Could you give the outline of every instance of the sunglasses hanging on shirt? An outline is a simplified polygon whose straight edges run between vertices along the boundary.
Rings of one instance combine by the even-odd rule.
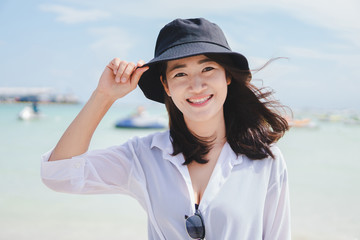
[[[195,204],[195,214],[189,217],[186,214],[185,216],[186,222],[185,220],[185,225],[188,235],[193,239],[204,239],[205,235],[205,228],[203,219],[201,213],[198,209],[198,204]]]

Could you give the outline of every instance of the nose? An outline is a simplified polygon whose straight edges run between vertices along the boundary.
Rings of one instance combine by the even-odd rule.
[[[197,93],[202,91],[206,88],[206,84],[204,80],[204,79],[199,76],[193,76],[190,80],[190,87],[192,91]]]

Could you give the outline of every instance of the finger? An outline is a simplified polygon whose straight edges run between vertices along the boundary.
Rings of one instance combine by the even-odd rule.
[[[130,79],[130,77],[133,73],[136,68],[135,64],[131,62],[127,64],[126,68],[125,68],[121,77],[121,82],[124,83]]]
[[[137,68],[131,77],[131,85],[135,88],[139,81],[139,80],[144,72],[148,70],[150,68],[147,66],[145,67],[141,67]]]
[[[141,67],[146,63],[142,60],[139,60],[137,63],[137,67]]]
[[[121,80],[120,80],[122,76],[124,71],[126,68],[128,64],[128,62],[124,61],[120,61],[120,64],[119,64],[115,78],[115,82],[120,83]]]
[[[113,72],[115,76],[117,73],[118,68],[121,61],[119,58],[115,58],[106,66],[109,67]]]

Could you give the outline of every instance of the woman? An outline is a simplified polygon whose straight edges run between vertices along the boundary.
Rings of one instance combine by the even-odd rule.
[[[45,184],[56,191],[76,193],[116,193],[129,194],[139,201],[148,214],[149,239],[265,239],[290,239],[289,197],[286,166],[280,151],[274,144],[288,128],[286,121],[273,110],[275,103],[267,100],[269,93],[263,93],[250,84],[251,76],[246,58],[241,54],[231,51],[223,33],[218,26],[204,19],[177,19],[166,25],[160,32],[156,43],[155,58],[146,64],[141,60],[136,65],[116,58],[107,65],[94,92],[85,106],[66,131],[54,149],[42,158],[42,177]],[[170,130],[141,138],[135,138],[122,145],[103,150],[88,151],[90,140],[98,124],[115,100],[124,96],[136,88],[138,84],[148,99],[167,104]]]

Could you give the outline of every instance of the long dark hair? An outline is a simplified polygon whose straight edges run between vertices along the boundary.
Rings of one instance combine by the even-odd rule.
[[[252,75],[250,70],[243,70],[236,67],[231,56],[216,54],[206,54],[206,56],[220,64],[231,78],[231,82],[228,86],[228,93],[224,105],[224,115],[226,131],[226,138],[233,151],[238,155],[243,154],[249,158],[255,160],[263,159],[269,156],[275,158],[270,148],[272,144],[279,140],[289,128],[287,121],[276,111],[283,106],[277,101],[271,99],[273,92],[264,88],[260,89],[250,83]],[[170,97],[165,94],[165,103],[169,117],[169,121],[170,135],[174,151],[173,154],[183,153],[185,159],[184,166],[194,161],[201,163],[207,163],[208,161],[205,157],[212,148],[213,138],[203,138],[192,133],[187,127],[182,113],[175,105]],[[166,63],[161,63],[159,68],[163,81],[166,85]]]

